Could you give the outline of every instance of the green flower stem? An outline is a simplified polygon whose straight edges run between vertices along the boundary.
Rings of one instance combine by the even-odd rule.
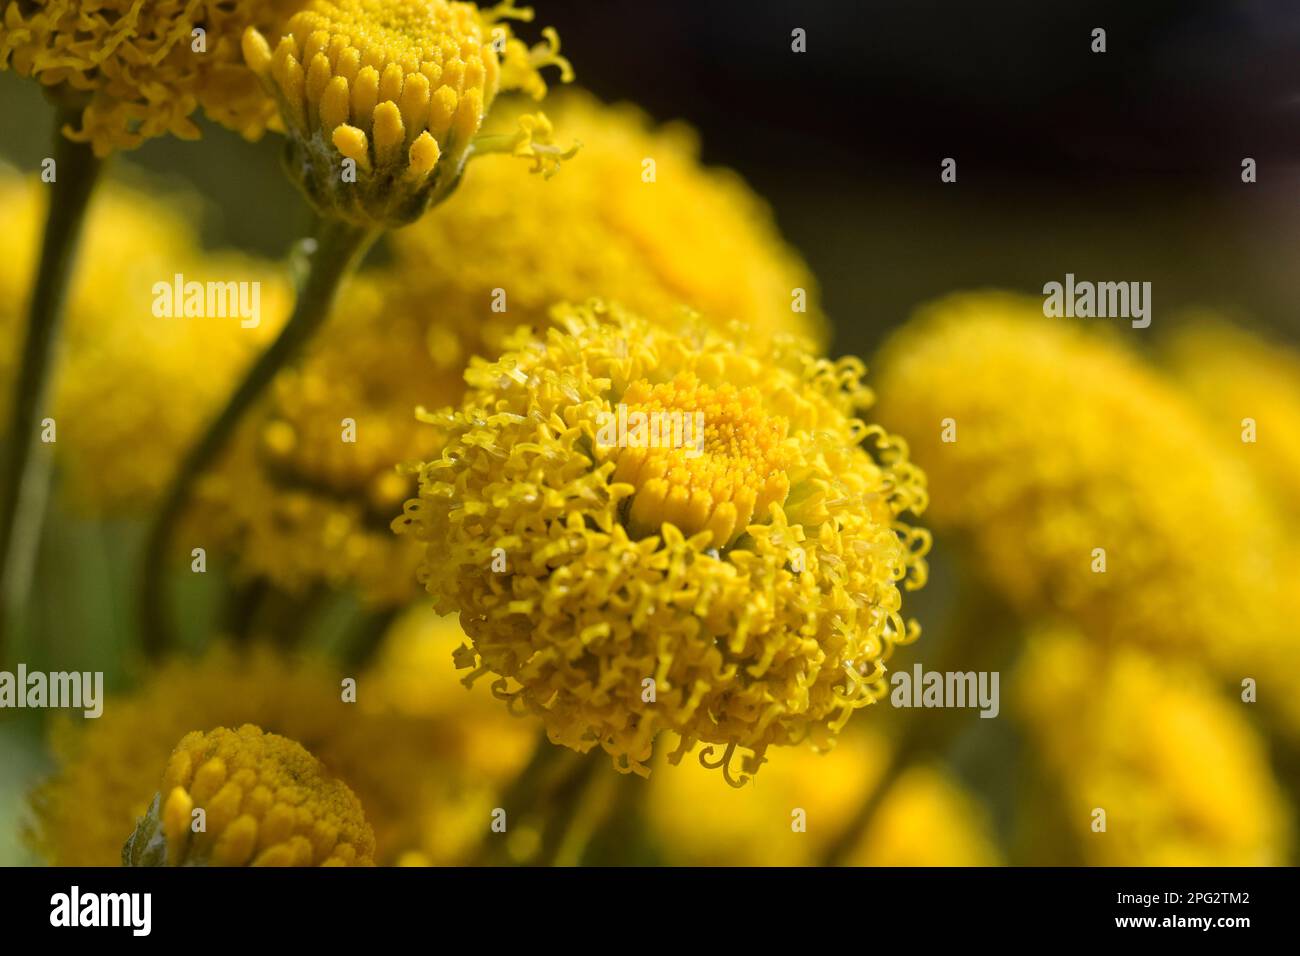
[[[370,666],[377,654],[389,629],[398,616],[400,609],[394,606],[361,612],[351,628],[347,645],[343,651],[342,657],[345,665],[350,671],[360,671]]]
[[[946,752],[962,729],[970,726],[971,711],[964,709],[941,709],[936,711],[909,710],[900,716],[901,731],[877,782],[843,830],[830,842],[820,864],[826,866],[843,865],[874,823],[888,793],[907,770],[932,756]],[[1020,642],[1020,627],[1010,609],[986,587],[973,581],[966,581],[966,594],[958,602],[956,625],[939,648],[934,659],[925,663],[925,671],[939,671],[997,669],[1005,665]]]
[[[175,475],[150,528],[145,545],[140,583],[139,610],[145,652],[156,659],[175,645],[175,633],[168,619],[166,572],[173,535],[198,479],[218,460],[246,412],[260,398],[278,373],[294,360],[328,316],[340,286],[378,235],[378,230],[329,219],[321,219],[304,249],[306,264],[294,310],[277,339],[256,362],[198,443],[192,447]]]
[[[869,832],[887,795],[904,772],[931,752],[935,742],[924,740],[919,730],[921,722],[913,718],[907,720],[902,735],[897,741],[877,781],[848,824],[831,843],[821,862],[825,866],[842,866],[859,844],[863,835]]]
[[[560,821],[552,844],[548,849],[546,858],[542,861],[545,865],[561,867],[575,867],[581,864],[588,847],[614,810],[624,775],[611,770],[600,751],[587,755],[583,762],[583,773],[576,783],[576,787],[563,807],[568,809]]]
[[[26,602],[38,547],[50,472],[49,449],[42,446],[40,435],[69,287],[87,211],[104,164],[87,145],[70,141],[62,133],[63,126],[79,122],[80,108],[58,108],[54,136],[55,181],[49,184],[50,198],[42,246],[29,302],[27,325],[0,466],[0,663],[7,659],[7,634],[18,627]]]
[[[607,769],[608,758],[599,749],[585,755],[550,742],[544,733],[539,733],[536,747],[528,763],[499,799],[500,806],[506,810],[507,832],[490,834],[481,845],[474,865],[551,865],[576,835],[571,836],[575,815],[584,803],[583,796],[593,775],[603,763]],[[536,844],[525,859],[516,857],[508,844],[512,835],[522,830],[533,830],[536,836]]]

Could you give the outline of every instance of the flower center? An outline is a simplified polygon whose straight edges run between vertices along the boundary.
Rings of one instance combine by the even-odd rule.
[[[783,502],[789,491],[786,419],[766,414],[757,389],[703,385],[691,374],[681,374],[668,383],[652,384],[642,379],[631,385],[596,437],[599,454],[616,462],[613,480],[635,486],[627,521],[634,534],[647,535],[670,522],[687,535],[711,531],[713,547],[722,547],[732,542],[754,520],[764,521],[770,504]]]

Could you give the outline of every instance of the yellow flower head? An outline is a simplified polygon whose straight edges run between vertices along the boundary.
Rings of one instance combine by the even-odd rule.
[[[1272,599],[1259,603],[1270,610],[1260,623],[1261,631],[1241,672],[1261,683],[1260,703],[1279,720],[1280,729],[1292,737],[1300,737],[1300,654],[1294,624],[1300,617],[1300,551],[1295,532],[1300,529],[1300,353],[1208,316],[1193,316],[1164,343],[1164,359],[1204,416],[1221,452],[1239,459],[1265,486],[1290,532],[1278,571],[1271,576]]]
[[[63,131],[73,140],[90,143],[98,156],[136,147],[146,139],[170,133],[186,140],[201,135],[191,116],[200,105],[210,117],[251,138],[261,134],[274,116],[274,104],[241,61],[240,36],[251,25],[277,36],[276,25],[298,3],[293,0],[191,0],[185,3],[127,0],[49,0],[40,4],[26,0],[9,0],[0,19],[0,69],[10,68],[58,90],[61,98],[83,105],[80,128]]]
[[[752,787],[719,792],[707,770],[688,766],[653,777],[647,797],[646,812],[657,846],[671,865],[719,866],[816,866],[878,782],[888,751],[888,743],[878,735],[850,732],[842,734],[833,752],[818,753],[806,747],[785,749],[772,755]],[[845,859],[850,866],[987,866],[999,863],[986,814],[970,794],[942,768],[918,764],[893,782],[879,809],[879,815]]]
[[[289,136],[288,168],[318,209],[364,225],[410,223],[455,186],[485,117],[499,91],[524,88],[539,98],[546,92],[539,68],[555,64],[567,81],[570,65],[558,54],[558,37],[548,29],[545,44],[530,52],[510,34],[505,19],[531,19],[531,11],[515,9],[511,0],[484,12],[471,3],[442,0],[307,0],[306,7],[290,18],[275,49],[254,26],[243,35],[244,58],[277,98]],[[523,134],[530,156],[540,161],[550,126],[535,117]],[[550,155],[551,167],[560,160],[559,152]]]
[[[683,303],[717,321],[741,321],[764,332],[799,334],[824,347],[828,326],[819,304],[815,280],[800,256],[782,239],[767,205],[733,171],[703,167],[696,133],[680,122],[655,128],[642,111],[628,104],[604,105],[585,92],[570,89],[559,94],[548,108],[565,131],[582,143],[580,172],[543,183],[502,158],[484,158],[448,201],[447,215],[426,217],[390,237],[402,284],[429,303],[430,322],[451,330],[438,350],[446,363],[465,363],[470,354],[500,355],[507,336],[521,324],[542,327],[553,304],[599,296],[653,319],[668,318]],[[494,112],[492,122],[507,125],[513,117]]]
[[[1220,450],[1204,423],[1175,387],[1114,340],[1042,314],[1041,301],[996,292],[953,297],[927,309],[888,344],[879,359],[879,419],[908,438],[916,460],[930,478],[933,526],[970,544],[974,566],[1024,615],[1060,614],[1080,623],[1089,636],[1205,652],[1238,676],[1242,649],[1263,627],[1252,617],[1268,605],[1261,589],[1275,575],[1274,521],[1249,472]]]
[[[1300,354],[1276,342],[1264,340],[1243,329],[1203,316],[1193,316],[1164,343],[1166,360],[1177,379],[1208,419],[1222,446],[1234,448],[1265,481],[1293,521],[1300,522]]]
[[[220,646],[198,661],[173,660],[152,674],[131,694],[110,697],[98,721],[58,721],[52,738],[55,772],[31,797],[35,823],[28,837],[34,849],[53,865],[108,866],[118,865],[123,841],[147,810],[176,741],[194,727],[236,727],[248,722],[302,744],[358,796],[376,836],[374,861],[388,866],[412,855],[436,864],[464,864],[485,835],[501,790],[527,760],[537,730],[506,715],[485,687],[469,692],[459,686],[449,656],[464,634],[453,620],[422,611],[400,618],[385,637],[382,654],[371,669],[356,676],[356,703],[342,700],[341,681],[346,674],[316,658],[289,659],[258,647],[238,653]]]
[[[471,388],[462,406],[427,418],[446,434],[442,455],[421,467],[419,493],[393,527],[427,544],[420,577],[442,611],[457,611],[474,647],[459,655],[458,665],[496,674],[499,694],[542,716],[553,741],[584,752],[599,744],[622,769],[643,773],[659,730],[672,730],[683,737],[677,758],[699,742],[723,746],[726,771],[737,746],[753,752],[746,765],[754,770],[771,744],[828,743],[853,712],[883,693],[883,663],[895,645],[915,638],[920,630],[901,616],[901,592],[924,583],[927,534],[903,523],[901,516],[926,504],[924,480],[897,439],[855,417],[870,401],[860,362],[816,360],[789,338],[768,341],[738,329],[734,338],[695,322],[672,332],[595,301],[586,307],[557,307],[557,325],[541,340],[522,330],[500,362],[474,361],[465,377]]]
[[[199,481],[188,524],[196,538],[234,557],[242,575],[270,580],[283,590],[298,593],[319,582],[354,589],[370,605],[402,605],[419,595],[414,576],[418,556],[412,543],[394,538],[389,524],[414,486],[410,477],[399,474],[396,466],[410,456],[433,454],[437,437],[413,421],[413,409],[421,405],[442,405],[458,399],[464,387],[459,368],[439,368],[431,353],[426,315],[402,297],[386,277],[362,273],[345,286],[332,315],[300,364],[280,373],[267,399],[237,435],[221,467]]]
[[[1243,714],[1244,704],[1219,697],[1208,680],[1179,664],[1153,658],[1134,648],[1119,648],[1110,656],[1099,655],[1089,642],[1070,633],[1048,632],[1034,637],[1016,679],[1016,699],[1024,724],[1061,796],[1066,821],[1084,861],[1090,865],[1199,866],[1280,865],[1286,861],[1291,835],[1285,801],[1271,773],[1266,748]],[[1097,809],[1105,811],[1105,832],[1093,831]]]
[[[223,728],[186,734],[174,750],[166,768],[159,793],[123,849],[123,864],[135,866],[182,865],[251,866],[344,866],[373,864],[374,835],[364,816],[360,801],[344,783],[330,777],[321,763],[298,743],[248,724],[235,731]]]

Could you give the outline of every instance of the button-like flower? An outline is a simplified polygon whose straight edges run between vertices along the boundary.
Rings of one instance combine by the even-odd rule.
[[[1241,679],[1251,643],[1266,629],[1258,615],[1272,613],[1267,587],[1277,574],[1276,520],[1250,471],[1221,448],[1204,421],[1175,386],[1115,339],[1042,315],[1041,300],[986,292],[955,297],[932,306],[895,336],[878,359],[879,420],[905,435],[931,483],[933,526],[970,546],[971,566],[1024,616],[1065,615],[1093,638],[1206,655],[1234,682]]]
[[[169,760],[158,795],[122,850],[124,865],[305,866],[344,866],[373,864],[374,836],[357,798],[345,784],[329,776],[322,764],[299,744],[249,724],[234,730],[220,728],[207,732],[193,731],[180,741]]]
[[[903,523],[903,513],[924,508],[926,489],[902,442],[855,417],[870,401],[860,362],[817,360],[791,339],[720,333],[696,322],[674,332],[597,302],[556,309],[556,328],[540,339],[522,331],[501,361],[472,363],[464,405],[427,417],[446,437],[441,456],[421,466],[419,493],[393,527],[427,543],[421,577],[441,611],[458,611],[472,645],[459,654],[458,665],[497,674],[496,692],[542,717],[553,741],[583,752],[602,746],[622,770],[643,773],[660,730],[680,733],[679,757],[702,741],[701,759],[724,767],[728,780],[737,747],[751,751],[744,767],[756,770],[767,747],[810,741],[825,748],[852,713],[884,693],[883,667],[895,644],[915,639],[920,629],[901,614],[901,590],[923,584],[928,534]]]
[[[259,646],[237,652],[220,645],[199,660],[177,658],[155,672],[130,694],[110,697],[99,720],[58,720],[52,738],[54,772],[31,796],[33,826],[27,837],[35,853],[54,866],[117,866],[124,839],[147,810],[176,742],[195,727],[237,727],[247,722],[300,743],[358,796],[376,836],[374,860],[384,866],[411,859],[438,864],[463,864],[471,860],[502,790],[527,760],[536,738],[536,727],[507,715],[485,685],[467,693],[446,660],[464,636],[455,620],[420,611],[400,617],[386,635],[374,666],[358,675],[348,675],[317,657],[287,658]],[[343,677],[356,676],[359,691],[355,704],[341,699]]]
[[[1235,457],[1257,477],[1275,505],[1284,529],[1284,555],[1277,570],[1265,583],[1271,586],[1273,599],[1256,602],[1265,611],[1240,672],[1266,681],[1269,689],[1259,698],[1263,707],[1278,719],[1278,728],[1294,740],[1300,738],[1300,659],[1294,623],[1300,619],[1300,547],[1297,542],[1300,526],[1300,354],[1285,346],[1208,316],[1198,316],[1180,326],[1163,344],[1163,359],[1205,418],[1221,454]]]
[[[556,33],[546,30],[546,43],[530,51],[508,31],[507,18],[531,19],[531,10],[514,8],[512,0],[482,12],[475,4],[443,0],[308,0],[304,9],[290,18],[276,46],[252,26],[243,37],[244,58],[276,97],[289,136],[288,169],[317,208],[361,225],[409,223],[455,186],[486,115],[499,91],[523,88],[539,99],[547,89],[538,72],[546,65],[557,65],[567,81],[571,68],[559,53]],[[514,146],[543,167],[553,168],[565,153],[538,151],[548,143],[550,128],[543,118],[533,118]]]
[[[241,572],[297,594],[318,583],[354,589],[369,605],[400,606],[417,596],[415,548],[391,534],[390,521],[412,489],[411,477],[397,473],[399,462],[434,451],[435,436],[412,419],[413,408],[456,401],[464,389],[459,368],[442,368],[431,352],[428,317],[406,299],[399,284],[363,271],[343,290],[331,318],[301,364],[282,371],[270,388],[269,400],[252,413],[217,470],[200,480],[186,523],[193,537],[235,557]]]
[[[191,0],[187,2],[143,2],[132,0],[52,0],[38,4],[28,0],[8,0],[0,17],[0,69],[8,68],[58,90],[63,99],[83,104],[80,129],[64,130],[73,140],[90,143],[98,156],[140,145],[144,140],[169,133],[188,140],[201,135],[191,116],[201,106],[211,118],[251,138],[261,134],[275,117],[275,105],[241,61],[240,37],[250,25],[278,37],[277,24],[303,0]]]
[[[802,258],[782,237],[765,202],[732,171],[702,165],[698,135],[682,122],[654,126],[643,112],[631,104],[604,105],[584,91],[568,89],[547,100],[547,110],[565,134],[583,144],[573,171],[544,182],[498,156],[476,161],[442,216],[429,216],[389,236],[401,282],[414,298],[437,304],[428,314],[440,333],[439,354],[448,363],[465,363],[471,354],[499,356],[507,336],[520,325],[545,326],[549,309],[557,302],[600,296],[653,320],[671,319],[677,306],[686,305],[713,321],[740,321],[766,334],[797,333],[824,347],[828,338],[815,280]],[[489,119],[489,129],[510,128],[516,117],[499,107]]]
[[[1194,316],[1164,341],[1163,356],[1174,375],[1205,416],[1224,447],[1232,447],[1264,481],[1292,521],[1300,525],[1300,352],[1207,316]]]
[[[1069,631],[1048,631],[1032,637],[1015,681],[1015,709],[1053,787],[1062,797],[1069,844],[1042,858],[1054,862],[1079,856],[1090,865],[1133,866],[1265,866],[1285,863],[1292,835],[1285,799],[1271,773],[1266,745],[1243,715],[1241,705],[1219,697],[1210,681],[1180,662],[1158,659],[1131,647],[1116,648],[1112,655],[1100,655],[1093,643]],[[1050,818],[1042,806],[1030,806],[1025,815],[1030,822]],[[1105,811],[1105,832],[1093,830],[1097,809]],[[1052,846],[1043,833],[1031,845]]]

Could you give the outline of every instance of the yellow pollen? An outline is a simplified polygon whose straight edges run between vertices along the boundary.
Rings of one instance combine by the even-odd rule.
[[[634,382],[625,392],[620,409],[616,409],[607,434],[598,436],[598,445],[616,464],[613,480],[636,487],[628,515],[629,530],[641,536],[655,533],[668,522],[687,535],[709,530],[713,547],[727,546],[754,521],[765,522],[771,504],[784,502],[789,492],[786,419],[766,413],[757,389],[702,384],[691,373],[683,373],[667,383]]]

